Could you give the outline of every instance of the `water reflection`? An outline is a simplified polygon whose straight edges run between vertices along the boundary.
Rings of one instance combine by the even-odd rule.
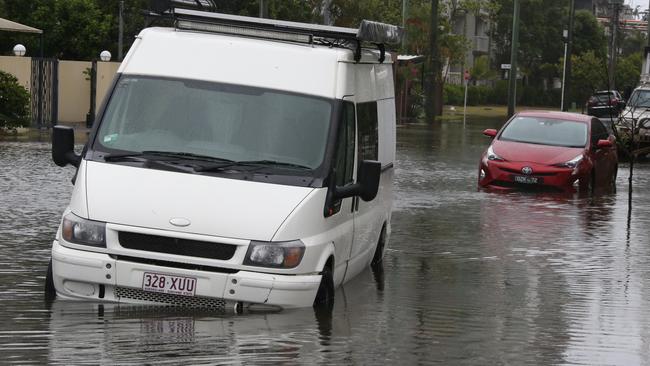
[[[381,269],[366,272],[336,292],[336,303],[331,313],[306,309],[276,313],[217,314],[156,308],[55,301],[48,306],[42,300],[42,286],[52,238],[71,191],[72,168],[60,169],[51,164],[49,146],[44,142],[0,142],[0,277],[0,352],[8,363],[49,364],[101,363],[106,364],[429,364],[477,365],[494,364],[650,364],[650,297],[646,289],[650,274],[650,240],[647,234],[650,222],[649,163],[636,165],[633,213],[628,224],[627,197],[627,167],[622,164],[616,191],[591,197],[532,193],[493,193],[476,190],[478,158],[490,140],[480,134],[486,128],[498,128],[502,121],[469,121],[464,129],[461,123],[447,122],[435,127],[417,126],[399,127],[392,237]]]

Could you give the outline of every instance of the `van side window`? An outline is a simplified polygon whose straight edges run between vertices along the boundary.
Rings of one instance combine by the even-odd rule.
[[[355,144],[355,113],[354,104],[350,102],[344,102],[341,116],[342,118],[338,133],[338,141],[336,163],[336,186],[344,186],[349,183],[352,183],[353,179]]]
[[[361,103],[357,104],[358,122],[359,144],[359,160],[378,160],[378,122],[377,101]]]

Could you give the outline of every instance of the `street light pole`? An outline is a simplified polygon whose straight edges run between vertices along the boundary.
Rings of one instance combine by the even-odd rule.
[[[408,4],[408,0],[402,0],[402,28],[405,29],[406,29],[407,10]],[[402,49],[406,48],[405,47],[406,37],[402,37]]]
[[[123,22],[124,1],[122,0],[119,4],[119,26],[118,47],[118,61],[122,62],[123,56]]]
[[[514,0],[513,26],[512,31],[511,54],[511,66],[509,78],[508,107],[508,118],[514,115],[515,111],[516,95],[517,66],[518,41],[519,35],[519,24],[520,4],[520,0]]]
[[[573,36],[574,20],[575,14],[575,0],[571,0],[570,4],[569,15],[569,21],[567,45],[567,50],[565,60],[566,64],[565,71],[565,83],[563,83],[563,99],[566,101],[571,90],[571,70],[572,66],[571,61],[572,50]],[[563,105],[563,111],[567,111],[568,109],[567,103]]]
[[[567,62],[567,52],[568,44],[567,40],[568,34],[568,30],[563,30],[564,49],[564,53],[563,72],[562,79],[561,100],[561,111],[564,111],[564,107],[565,87],[566,74]]]

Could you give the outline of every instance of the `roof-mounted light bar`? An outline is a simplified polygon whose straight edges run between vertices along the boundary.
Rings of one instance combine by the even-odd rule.
[[[357,29],[338,27],[278,20],[263,18],[258,18],[219,13],[207,12],[185,9],[174,9],[172,15],[179,21],[194,21],[213,24],[233,25],[259,29],[272,30],[278,32],[283,32],[309,34],[319,37],[337,39],[344,39],[355,40],[357,36]]]
[[[200,31],[216,33],[238,35],[248,37],[261,38],[293,42],[304,43],[311,43],[312,39],[311,35],[298,33],[280,32],[269,30],[260,29],[248,27],[230,25],[206,23],[194,21],[179,20],[176,25],[178,29]]]
[[[399,44],[404,36],[403,28],[392,25],[364,20],[358,29],[294,22],[262,18],[257,18],[188,9],[173,6],[157,14],[160,16],[173,19],[178,29],[210,32],[303,43],[313,43],[315,39],[322,40],[335,45],[343,46],[353,44],[355,53],[355,61],[360,62],[362,44],[367,43],[374,44],[380,51],[379,63],[385,60],[385,44]],[[200,2],[213,3],[214,0],[158,0],[164,3],[183,3]]]

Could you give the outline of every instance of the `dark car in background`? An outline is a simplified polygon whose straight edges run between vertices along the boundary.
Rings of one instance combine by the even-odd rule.
[[[603,91],[596,91],[588,100],[586,104],[587,110],[587,114],[597,117],[617,117],[621,111],[625,108],[626,103],[622,96],[618,91],[612,90],[609,91],[605,90]]]

